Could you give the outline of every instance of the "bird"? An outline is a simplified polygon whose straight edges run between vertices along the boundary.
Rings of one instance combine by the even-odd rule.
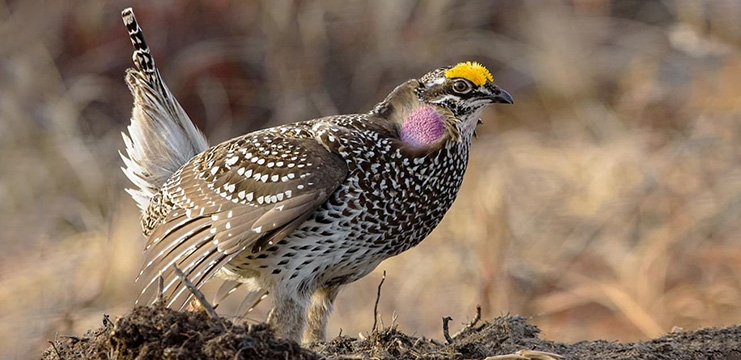
[[[242,285],[249,291],[243,303],[250,308],[270,293],[273,302],[267,321],[279,337],[299,342],[325,341],[327,322],[340,289],[370,273],[384,260],[417,246],[441,221],[459,192],[467,166],[472,139],[483,110],[493,103],[514,104],[511,94],[494,84],[490,71],[479,62],[465,61],[432,70],[419,78],[402,82],[366,113],[335,115],[262,129],[210,146],[164,83],[131,7],[121,13],[134,48],[134,68],[127,69],[125,79],[133,97],[131,121],[123,135],[126,154],[120,153],[124,164],[122,170],[135,186],[127,190],[141,210],[141,229],[147,239],[142,267],[137,279],[143,289],[138,301],[152,302],[157,287],[170,308],[183,308],[194,297],[174,271],[177,266],[198,289],[208,281],[223,281],[214,298],[216,304]]]

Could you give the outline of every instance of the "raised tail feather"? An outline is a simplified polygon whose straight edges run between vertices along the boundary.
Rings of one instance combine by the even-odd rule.
[[[195,155],[207,149],[208,145],[206,138],[195,126],[164,83],[131,8],[122,11],[123,21],[127,28],[134,48],[133,59],[136,69],[127,69],[125,78],[134,99],[134,103],[128,133],[122,133],[127,156],[120,154],[125,164],[122,170],[137,188],[126,189],[142,211],[146,210],[151,198],[172,174]]]

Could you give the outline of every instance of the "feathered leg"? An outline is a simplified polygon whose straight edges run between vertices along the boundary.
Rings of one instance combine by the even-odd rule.
[[[326,337],[326,331],[327,321],[333,310],[333,304],[340,290],[340,285],[335,286],[331,286],[318,289],[312,296],[308,311],[308,326],[304,338],[307,343],[325,341]]]
[[[273,308],[268,317],[268,322],[276,332],[277,336],[300,343],[306,326],[306,305],[307,301],[281,292],[275,292],[273,300]]]

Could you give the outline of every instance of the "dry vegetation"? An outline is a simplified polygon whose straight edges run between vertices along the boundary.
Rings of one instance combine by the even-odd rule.
[[[123,82],[123,70],[130,65],[130,45],[118,15],[122,8],[133,5],[170,87],[192,117],[214,143],[257,128],[330,114],[366,111],[398,83],[436,67],[470,58],[490,66],[497,82],[515,96],[516,105],[486,112],[460,197],[440,227],[416,249],[383,263],[376,272],[341,293],[329,333],[369,332],[380,269],[388,272],[379,309],[387,325],[396,311],[399,327],[407,332],[441,339],[440,317],[453,316],[454,330],[481,303],[485,319],[507,312],[531,316],[548,339],[565,341],[594,338],[633,340],[658,336],[677,326],[687,329],[741,323],[741,34],[741,3],[734,1],[499,1],[465,2],[227,1],[139,2],[0,0],[0,321],[0,347],[8,358],[37,358],[49,339],[97,327],[102,313],[117,315],[130,311],[137,290],[132,282],[139,264],[142,245],[135,206],[122,190],[128,184],[119,170],[120,132],[128,121],[131,99]]]

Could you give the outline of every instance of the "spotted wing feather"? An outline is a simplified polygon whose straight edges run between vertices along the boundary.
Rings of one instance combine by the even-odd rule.
[[[274,128],[239,137],[211,148],[195,157],[174,174],[161,191],[173,208],[151,232],[146,250],[144,263],[138,280],[144,285],[143,298],[152,299],[151,289],[159,275],[163,276],[165,297],[173,307],[182,307],[190,296],[173,271],[173,265],[177,265],[198,288],[239,253],[271,245],[297,227],[323,203],[345,179],[348,170],[341,157],[329,151],[313,138],[308,131],[297,136],[283,133],[281,128]]]

